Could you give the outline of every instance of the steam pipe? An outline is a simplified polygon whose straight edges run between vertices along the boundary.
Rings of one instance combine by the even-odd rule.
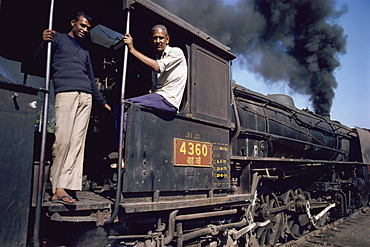
[[[255,130],[249,129],[242,129],[241,132],[251,134],[260,136],[268,138],[272,138],[278,140],[278,139],[282,140],[286,140],[314,147],[323,149],[334,152],[342,154],[346,154],[346,152],[341,150],[339,150],[325,146],[324,147],[325,144],[320,145],[318,144],[312,143],[305,141],[282,136],[268,133],[263,132]]]
[[[127,70],[128,51],[128,47],[126,45],[124,49],[123,68],[122,76],[121,95],[120,102],[121,106],[120,117],[120,124],[119,133],[120,131],[119,139],[118,162],[118,169],[117,173],[118,177],[117,184],[114,208],[111,218],[106,221],[105,223],[112,223],[117,216],[119,211],[119,204],[121,195],[122,173],[123,146],[124,136],[123,137],[124,125],[124,107],[125,99],[124,101],[125,94],[125,90]],[[126,29],[126,33],[130,33],[130,9],[127,9]]]
[[[179,210],[175,210],[170,213],[168,221],[168,230],[166,235],[162,242],[165,244],[169,244],[172,240],[175,235],[175,225],[176,221],[184,221],[188,220],[204,218],[222,216],[233,214],[237,214],[237,209],[229,209],[231,210],[226,210],[214,212],[197,213],[193,214],[182,215],[176,216]],[[193,238],[197,236],[201,236],[213,232],[216,228],[216,230],[220,230],[227,229],[231,227],[241,227],[245,225],[246,221],[244,218],[242,221],[228,224],[224,225],[208,227],[183,235],[186,237],[179,239],[187,240]],[[127,236],[110,236],[109,239],[126,239],[135,237],[140,238],[145,238],[152,237],[149,235],[129,235]]]
[[[40,242],[39,237],[40,227],[41,211],[43,195],[44,175],[45,164],[46,142],[48,115],[49,94],[50,88],[51,56],[52,46],[52,42],[47,42],[47,57],[46,66],[45,87],[46,91],[44,93],[44,98],[42,126],[41,148],[40,155],[40,160],[38,176],[37,191],[36,203],[34,224],[33,233],[33,239],[35,247],[40,247]],[[52,30],[54,4],[54,0],[51,0],[50,8],[49,17],[48,29]]]
[[[166,237],[164,238],[163,242],[165,245],[169,244],[172,240],[174,235],[175,227],[175,219],[177,214],[179,210],[175,210],[170,213],[170,214],[168,222],[168,233]]]
[[[182,238],[183,241],[189,240],[194,238],[202,236],[208,234],[212,233],[216,233],[216,232],[232,228],[238,228],[244,226],[247,222],[247,221],[244,217],[241,221],[233,223],[231,223],[223,225],[215,226],[216,225],[211,225],[205,228],[188,233],[183,235]]]
[[[175,218],[175,220],[189,220],[196,219],[213,217],[222,216],[233,214],[235,214],[237,213],[237,209],[232,209],[230,210],[226,210],[213,212],[209,212],[192,214],[184,215],[180,215]]]
[[[214,229],[210,227],[206,227],[208,228],[205,228],[188,233],[183,235],[181,239],[182,239],[182,241],[190,240],[191,239],[205,235],[212,233],[214,230]]]
[[[182,215],[176,216],[178,212],[178,210],[172,211],[169,217],[169,222],[168,233],[164,240],[164,244],[166,244],[170,243],[173,238],[175,229],[175,221],[179,220],[179,221],[196,219],[220,216],[228,215],[237,213],[237,209],[230,209],[232,210],[227,210],[215,212],[210,212]],[[235,227],[239,225],[240,223],[245,224],[245,223],[246,222],[242,221],[238,223],[233,223],[225,225],[219,226],[208,227],[186,234],[181,237],[182,240],[186,240],[191,239],[195,237],[205,235],[210,233],[214,231],[215,228],[219,229],[223,229],[225,226],[225,230],[226,229],[232,225]]]

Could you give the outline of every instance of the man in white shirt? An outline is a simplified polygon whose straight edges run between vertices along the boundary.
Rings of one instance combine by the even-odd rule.
[[[124,43],[128,46],[129,52],[147,66],[152,72],[152,82],[151,93],[141,96],[128,99],[129,101],[147,107],[175,114],[179,109],[186,84],[187,76],[187,63],[183,51],[179,48],[169,46],[170,37],[165,26],[161,25],[156,25],[152,28],[151,37],[151,42],[156,52],[156,59],[153,59],[136,50],[133,43],[133,39],[130,34],[126,34],[122,37]]]

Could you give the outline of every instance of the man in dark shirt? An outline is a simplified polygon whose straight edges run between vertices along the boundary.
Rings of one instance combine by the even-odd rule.
[[[44,43],[53,42],[53,54],[52,65],[53,73],[52,77],[55,94],[55,141],[53,147],[53,164],[50,171],[50,178],[53,193],[52,200],[66,204],[75,204],[77,200],[69,195],[68,190],[74,191],[82,189],[82,176],[86,135],[92,106],[92,96],[101,105],[105,108],[110,111],[111,109],[99,91],[94,81],[93,72],[89,53],[81,44],[81,40],[87,36],[91,27],[91,18],[83,12],[78,12],[73,20],[71,20],[71,29],[69,33],[59,33],[53,30],[47,29],[43,31],[43,42],[36,53],[39,54],[44,47]]]

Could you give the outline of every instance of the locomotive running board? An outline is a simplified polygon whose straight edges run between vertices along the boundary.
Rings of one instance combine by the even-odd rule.
[[[186,208],[208,206],[223,205],[228,204],[228,205],[232,204],[234,206],[241,202],[244,206],[246,202],[253,200],[253,195],[249,194],[245,194],[241,195],[231,195],[223,197],[218,197],[201,199],[183,200],[162,201],[158,202],[131,203],[120,203],[120,206],[123,207],[126,213],[148,212],[153,211],[172,210],[180,208]]]
[[[261,157],[252,157],[242,156],[230,155],[230,160],[248,161],[263,162],[286,162],[297,163],[301,163],[306,164],[304,163],[317,164],[331,164],[336,163],[334,164],[353,165],[368,165],[362,162],[341,161],[327,160],[320,160],[302,159],[282,158]]]

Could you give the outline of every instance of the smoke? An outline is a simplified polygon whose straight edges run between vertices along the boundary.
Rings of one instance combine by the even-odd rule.
[[[329,0],[233,0],[234,4],[227,4],[227,1],[205,0],[154,0],[159,4],[188,22],[199,28],[231,48],[232,52],[238,55],[238,60],[243,68],[264,78],[265,83],[272,83],[284,81],[294,91],[301,94],[309,95],[315,114],[329,114],[333,99],[335,95],[334,90],[338,84],[334,75],[334,70],[340,66],[339,56],[346,53],[346,37],[343,32],[343,28],[334,22],[342,15],[347,12],[347,7],[343,6],[341,10],[335,10],[335,1]]]

